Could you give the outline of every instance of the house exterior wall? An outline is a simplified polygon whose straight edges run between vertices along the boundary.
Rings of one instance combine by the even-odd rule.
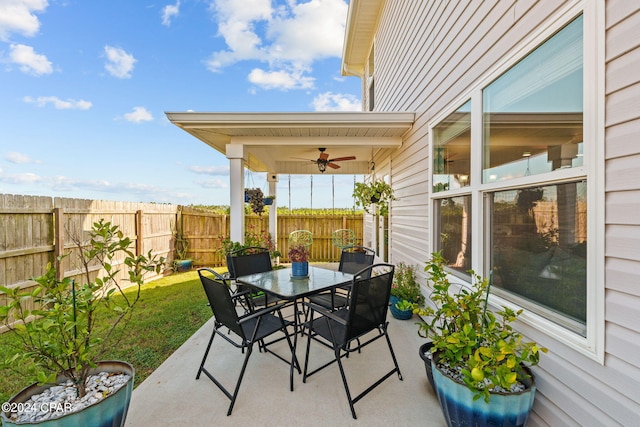
[[[429,191],[429,126],[443,111],[467,100],[470,88],[494,73],[496,66],[547,23],[556,20],[569,8],[592,7],[604,12],[604,100],[604,167],[595,173],[604,177],[604,204],[603,245],[604,283],[596,284],[604,295],[604,311],[596,326],[604,337],[604,356],[602,361],[577,351],[569,344],[554,339],[529,323],[518,326],[530,338],[550,349],[535,369],[538,391],[529,425],[635,425],[640,412],[640,251],[640,90],[640,3],[626,0],[602,0],[570,1],[548,0],[441,1],[389,0],[384,3],[375,33],[375,111],[409,111],[417,113],[415,124],[404,139],[402,148],[391,152],[378,153],[378,157],[389,157],[390,177],[397,199],[391,206],[391,261],[395,263],[402,261],[418,265],[419,274],[432,249]],[[591,119],[586,111],[585,124]]]

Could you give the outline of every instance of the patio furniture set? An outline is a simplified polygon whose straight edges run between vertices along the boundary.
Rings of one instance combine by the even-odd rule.
[[[293,276],[291,268],[272,270],[268,251],[253,249],[229,258],[229,278],[207,268],[198,269],[198,273],[215,318],[214,327],[196,378],[203,373],[230,399],[227,415],[231,415],[255,343],[261,352],[271,354],[289,365],[289,391],[294,392],[294,370],[302,375],[303,384],[311,376],[336,363],[339,369],[352,416],[356,420],[354,404],[395,373],[403,380],[388,333],[387,309],[394,272],[393,264],[374,264],[374,251],[360,246],[342,247],[340,264],[337,271],[310,266],[308,276],[301,278]],[[351,393],[342,361],[346,357],[355,357],[367,345],[385,337],[394,367],[354,398]],[[233,391],[228,390],[205,365],[216,335],[242,350],[244,360]],[[332,349],[333,358],[320,365],[310,363],[311,344]],[[298,334],[307,338],[304,368],[297,357]],[[280,354],[269,347],[281,341],[288,342],[285,350],[291,354]],[[293,316],[284,317],[283,312],[284,307],[293,308]]]

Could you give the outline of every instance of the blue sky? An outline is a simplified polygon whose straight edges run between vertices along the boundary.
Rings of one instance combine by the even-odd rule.
[[[164,111],[260,112],[265,111],[360,111],[360,79],[340,76],[340,61],[348,3],[343,0],[147,0],[0,0],[0,193],[111,200],[197,204],[229,204],[228,162],[225,157],[167,121]],[[310,200],[310,176],[291,176],[291,207],[352,207],[353,176],[335,176],[335,198],[326,197],[332,186],[331,176],[313,176],[314,200]],[[279,206],[288,206],[289,177],[285,174],[278,183]],[[265,176],[257,174],[245,178],[248,184],[267,190]]]

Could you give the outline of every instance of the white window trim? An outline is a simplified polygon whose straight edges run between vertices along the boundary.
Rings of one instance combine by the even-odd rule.
[[[576,351],[600,363],[604,363],[605,314],[604,233],[605,215],[604,208],[605,186],[604,177],[605,157],[604,112],[605,90],[605,58],[604,54],[605,38],[604,2],[600,0],[587,0],[573,2],[535,31],[516,49],[497,63],[495,67],[469,91],[459,97],[429,123],[429,153],[433,152],[433,128],[461,105],[471,99],[471,159],[482,159],[482,90],[535,48],[578,16],[583,14],[583,44],[584,144],[585,162],[584,166],[482,185],[482,166],[480,161],[471,162],[471,185],[457,190],[434,193],[430,185],[429,217],[434,230],[435,222],[433,202],[440,198],[472,194],[472,269],[485,277],[488,265],[482,254],[489,250],[487,234],[483,231],[487,213],[486,194],[504,187],[525,186],[533,183],[543,185],[575,178],[587,178],[587,309],[586,338],[528,310],[524,310],[519,320],[527,325],[564,343]],[[494,307],[506,306],[516,309],[520,308],[513,302],[492,293],[488,302]],[[429,245],[435,249],[435,238],[432,233]],[[459,276],[449,275],[458,284],[461,280]],[[431,175],[431,163],[428,170]]]

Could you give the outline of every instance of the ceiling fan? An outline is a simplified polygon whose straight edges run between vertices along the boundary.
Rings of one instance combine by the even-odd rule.
[[[323,174],[326,170],[327,166],[333,169],[338,169],[341,167],[337,164],[333,162],[335,162],[351,160],[355,160],[357,158],[354,156],[349,156],[330,159],[329,154],[325,153],[326,148],[318,148],[320,152],[318,159],[314,160],[309,160],[314,163],[318,165],[318,170]]]

